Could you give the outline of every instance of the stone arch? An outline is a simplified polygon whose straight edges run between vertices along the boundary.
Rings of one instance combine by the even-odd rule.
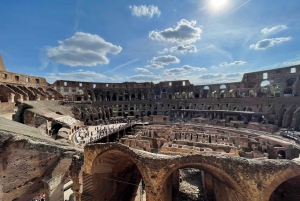
[[[58,132],[62,127],[63,129],[63,125],[60,123],[54,122],[56,123],[52,123],[51,128],[51,133],[56,140],[58,133]]]
[[[112,94],[112,101],[117,101],[118,99],[117,92],[113,91]]]
[[[222,84],[220,87],[220,89],[226,89],[227,88],[225,84]]]
[[[270,93],[270,81],[266,80],[265,80],[261,82],[260,86],[260,90],[258,94],[258,97],[263,97]]]
[[[147,190],[147,186],[151,185],[150,179],[145,171],[146,169],[143,164],[139,159],[138,154],[126,146],[113,144],[107,144],[98,148],[98,145],[92,147],[91,149],[87,148],[88,151],[85,151],[85,155],[84,159],[85,161],[84,166],[85,172],[91,176],[93,180],[93,193],[93,197],[95,201],[102,195],[99,194],[104,194],[107,200],[130,200],[134,194],[141,179],[142,179],[146,186],[146,192]],[[101,179],[105,182],[103,186],[110,190],[106,193],[105,190],[98,192],[97,190],[100,185]],[[123,179],[124,183],[120,182],[113,182],[122,179]],[[131,185],[125,184],[127,183],[136,184],[136,186]],[[114,180],[106,180],[111,178]],[[86,186],[83,186],[84,191]],[[87,160],[91,160],[88,163]],[[116,188],[109,188],[114,187]]]
[[[299,182],[300,177],[300,168],[296,168],[290,167],[292,168],[288,168],[282,171],[278,171],[277,173],[273,173],[273,174],[270,181],[265,184],[264,183],[265,188],[263,192],[261,197],[264,198],[261,200],[266,201],[275,201],[271,199],[270,199],[275,190],[280,186],[291,179],[292,179],[296,178]],[[277,164],[276,164],[277,166],[279,165]],[[284,168],[283,166],[282,169]]]
[[[164,171],[167,173],[160,175],[162,187],[167,180],[176,170],[184,168],[194,168],[199,169],[212,175],[212,176],[228,186],[230,188],[229,189],[233,190],[238,193],[237,200],[248,200],[243,198],[247,198],[250,196],[247,188],[245,188],[242,184],[238,182],[231,176],[226,172],[223,170],[226,168],[218,167],[217,167],[216,163],[210,162],[211,161],[216,159],[201,157],[202,156],[195,157],[195,155],[193,156],[186,156],[174,159],[172,160],[176,160],[176,163],[173,162],[175,161],[171,161]]]

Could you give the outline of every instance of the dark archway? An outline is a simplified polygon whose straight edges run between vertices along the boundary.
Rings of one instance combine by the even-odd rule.
[[[142,117],[146,116],[146,112],[144,111],[141,112],[141,117]]]
[[[286,154],[284,150],[279,150],[277,153],[277,157],[280,159],[286,159]]]
[[[286,83],[288,87],[293,85],[296,80],[296,78],[289,78],[286,82]]]
[[[142,174],[139,169],[137,165],[133,160],[131,156],[127,154],[117,150],[111,150],[113,151],[108,151],[100,155],[93,161],[92,176],[92,189],[90,190],[93,195],[91,201],[106,200],[115,200],[122,201],[135,200],[139,196],[145,196],[145,190],[144,192],[145,187],[142,180]],[[84,188],[85,191],[85,185]]]
[[[223,171],[221,171],[216,168],[209,165],[203,164],[203,162],[199,163],[193,163],[189,164],[186,160],[183,165],[177,165],[167,175],[163,177],[164,184],[163,186],[165,194],[164,200],[181,201],[179,189],[180,187],[180,170],[188,168],[191,168],[199,170],[202,172],[202,177],[201,174],[195,175],[200,180],[204,181],[204,185],[207,184],[205,188],[203,189],[206,195],[207,200],[211,201],[222,200],[229,200],[228,198],[234,194],[235,194],[236,200],[242,200],[246,197],[240,193],[243,192],[239,189],[238,184]],[[231,191],[223,194],[217,193],[217,187],[220,191],[220,187]]]
[[[81,97],[77,97],[76,101],[77,99],[77,101],[81,101]]]
[[[270,197],[269,201],[293,201],[300,200],[300,186],[299,184],[300,176],[296,176],[285,181],[278,186],[273,192]]]
[[[117,96],[118,95],[114,94],[112,96],[112,101],[117,101]]]

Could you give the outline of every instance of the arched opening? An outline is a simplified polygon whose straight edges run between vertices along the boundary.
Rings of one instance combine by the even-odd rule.
[[[220,98],[225,98],[226,97],[225,90],[222,90],[220,93]]]
[[[107,101],[110,101],[110,92],[108,92],[110,91],[106,92],[106,95]]]
[[[131,100],[135,100],[135,94],[131,94]]]
[[[130,155],[117,150],[112,150],[104,153],[98,156],[93,162],[91,179],[92,187],[87,184],[86,182],[86,186],[83,186],[83,191],[89,194],[93,195],[91,200],[95,201],[102,200],[116,200],[121,201],[136,200],[139,198],[143,198],[144,201],[146,197],[145,186],[142,179],[142,174]]]
[[[254,91],[253,90],[249,90],[249,95],[250,97],[254,97]]]
[[[166,89],[162,89],[162,93],[166,93]]]
[[[130,113],[130,116],[134,116],[134,112],[132,110]]]
[[[200,96],[199,93],[194,93],[194,97],[195,99],[199,99]]]
[[[50,133],[51,133],[53,138],[56,139],[58,134],[59,130],[63,127],[62,124],[58,123],[54,123],[51,127]]]
[[[112,96],[112,101],[117,101],[117,95],[114,93]]]
[[[136,99],[141,100],[142,98],[142,97],[141,93],[138,93],[138,98]]]
[[[77,97],[76,99],[77,101],[81,101],[81,97]]]
[[[286,154],[284,150],[279,150],[277,153],[277,158],[280,159],[286,159]]]
[[[175,99],[181,99],[180,93],[179,92],[175,92]]]
[[[289,78],[286,82],[287,86],[290,87],[288,86],[293,86],[293,85],[296,80],[296,78]]]
[[[157,115],[157,111],[155,111],[154,110],[153,115]]]
[[[268,80],[264,80],[266,81],[261,82],[260,92],[258,93],[258,97],[267,97],[267,94],[270,87],[270,82]]]
[[[213,91],[211,95],[212,98],[217,98],[217,92],[215,91]]]
[[[144,111],[141,112],[141,117],[142,117],[146,116],[146,112]]]
[[[172,94],[169,94],[169,99],[172,99]]]
[[[150,116],[151,114],[151,112],[149,110],[147,113],[147,116]]]
[[[280,97],[281,90],[280,86],[276,86],[274,90],[274,96],[276,97]]]
[[[203,89],[202,96],[202,98],[208,98],[209,87],[207,86],[206,85]]]
[[[270,82],[268,80],[264,80],[266,81],[261,82],[261,87],[264,87],[270,85]]]
[[[28,108],[29,109],[33,107],[30,106],[24,105],[19,109],[18,110],[14,116],[13,114],[13,120],[17,122],[19,122],[23,124],[25,123],[24,118],[24,114]]]
[[[169,116],[169,111],[166,111],[165,114],[165,116]]]
[[[293,177],[281,183],[272,193],[269,199],[269,201],[287,201],[300,200],[300,186],[299,184],[300,176],[295,176],[297,177]]]
[[[235,181],[231,178],[222,170],[218,170],[217,168],[201,163],[194,163],[190,164],[186,161],[184,161],[181,166],[174,167],[174,169],[167,174],[163,179],[163,190],[164,194],[161,200],[168,200],[166,201],[177,200],[207,200],[211,201],[218,200],[231,200],[230,198],[234,193],[235,200],[242,200],[246,197],[240,193],[241,191]],[[183,188],[185,185],[192,189]],[[220,191],[223,193],[216,193]]]
[[[224,84],[220,86],[220,89],[226,89],[226,84],[225,86]]]
[[[129,100],[129,91],[127,90],[125,90],[124,95],[124,100],[127,101]]]

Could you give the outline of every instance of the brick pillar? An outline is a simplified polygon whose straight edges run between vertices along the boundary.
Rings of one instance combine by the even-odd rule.
[[[13,101],[14,103],[14,98],[15,94],[13,93],[8,93],[8,102],[12,103]]]

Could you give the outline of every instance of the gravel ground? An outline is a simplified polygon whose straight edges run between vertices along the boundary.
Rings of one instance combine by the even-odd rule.
[[[202,185],[201,172],[201,171],[197,169],[187,168],[185,169],[180,169],[180,173],[182,180],[180,184],[180,188],[179,193],[178,200],[183,201],[206,201],[204,194],[204,190]]]

